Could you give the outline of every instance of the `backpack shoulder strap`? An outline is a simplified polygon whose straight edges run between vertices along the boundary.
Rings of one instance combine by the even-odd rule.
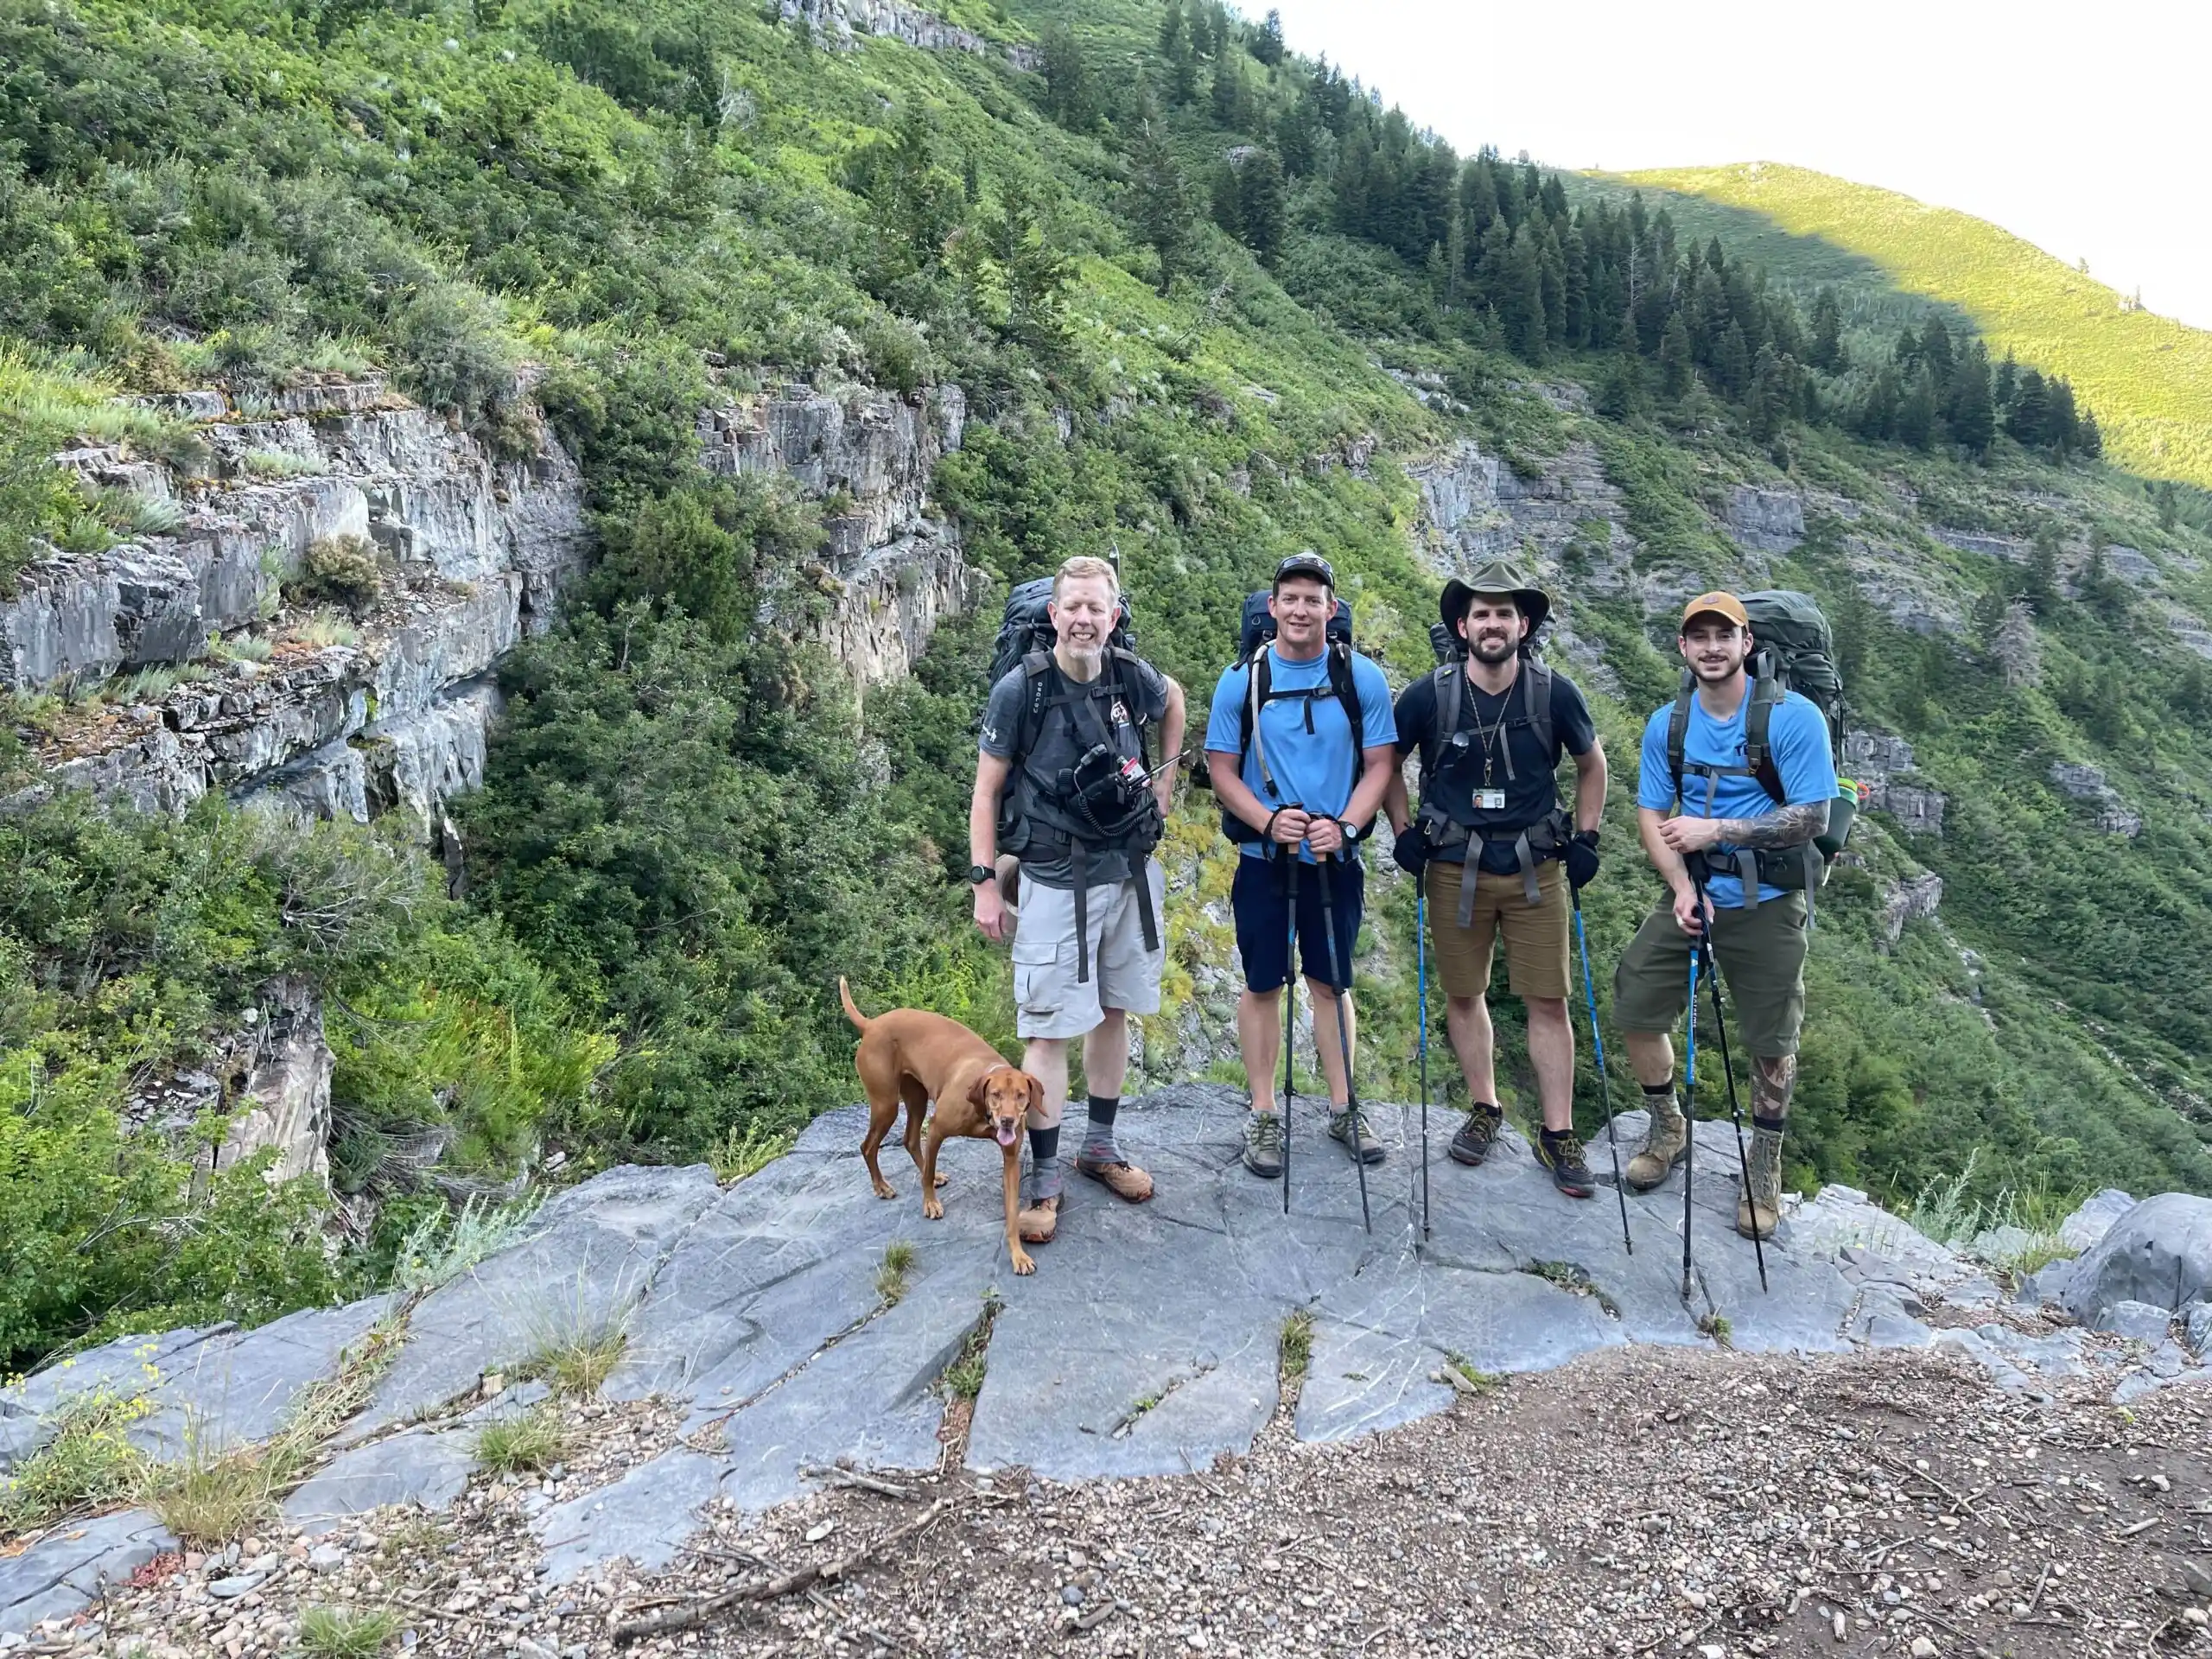
[[[1012,757],[1017,763],[1026,759],[1035,743],[1047,691],[1048,681],[1046,671],[1053,664],[1050,652],[1033,649],[1022,656],[1018,665],[1024,676],[1027,690],[1016,726]]]
[[[1549,766],[1556,767],[1560,756],[1552,707],[1554,676],[1551,668],[1532,655],[1524,660],[1522,677],[1524,683],[1523,714]]]
[[[1747,767],[1766,792],[1778,804],[1786,804],[1786,793],[1769,740],[1773,709],[1789,694],[1780,677],[1771,675],[1755,680],[1745,716],[1745,759]]]
[[[1332,689],[1346,716],[1354,753],[1354,776],[1357,780],[1360,772],[1358,759],[1363,748],[1363,721],[1351,646],[1340,642],[1328,646],[1328,670]]]
[[[1421,744],[1424,789],[1433,774],[1442,748],[1458,729],[1464,694],[1465,666],[1456,660],[1439,666],[1433,673],[1436,700],[1435,719]]]
[[[1674,796],[1679,807],[1683,797],[1687,739],[1694,683],[1687,669],[1669,715],[1666,737],[1667,756]]]

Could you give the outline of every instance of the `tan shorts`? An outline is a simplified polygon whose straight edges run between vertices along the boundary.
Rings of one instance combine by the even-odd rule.
[[[1521,874],[1499,874],[1478,870],[1471,925],[1458,925],[1464,866],[1432,859],[1425,873],[1430,936],[1440,982],[1447,996],[1464,998],[1484,996],[1491,982],[1494,942],[1503,933],[1509,982],[1512,994],[1523,999],[1565,999],[1572,995],[1570,950],[1570,899],[1563,863],[1555,860],[1538,866],[1540,904],[1529,906]]]
[[[1090,978],[1079,983],[1073,890],[1050,887],[1024,879],[1012,951],[1018,1034],[1023,1038],[1078,1038],[1099,1026],[1108,1007],[1142,1015],[1158,1012],[1166,940],[1163,874],[1158,861],[1147,860],[1145,876],[1150,886],[1160,948],[1147,952],[1134,880],[1093,886],[1086,893],[1087,931],[1090,937]]]

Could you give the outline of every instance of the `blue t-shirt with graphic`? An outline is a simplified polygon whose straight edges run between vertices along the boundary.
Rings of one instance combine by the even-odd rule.
[[[1767,816],[1777,810],[1777,804],[1754,776],[1732,775],[1709,780],[1688,769],[1697,766],[1739,766],[1745,765],[1745,723],[1751,697],[1749,690],[1729,721],[1714,720],[1694,696],[1684,747],[1683,816],[1709,818],[1749,818]],[[1826,723],[1816,704],[1792,691],[1773,708],[1769,721],[1769,744],[1789,805],[1831,801],[1839,791]],[[1661,706],[1648,722],[1641,746],[1638,806],[1665,813],[1675,805],[1667,741],[1673,704]],[[1739,877],[1714,874],[1706,888],[1716,908],[1741,908],[1745,900]],[[1763,883],[1758,893],[1761,902],[1783,896],[1782,890]],[[1709,851],[1723,855],[1733,849],[1723,842]]]
[[[1302,662],[1286,661],[1270,646],[1267,681],[1271,698],[1260,711],[1254,747],[1244,755],[1243,780],[1268,808],[1294,804],[1311,813],[1339,816],[1348,805],[1361,771],[1359,750],[1395,745],[1396,735],[1390,690],[1380,666],[1356,652],[1350,659],[1363,729],[1358,745],[1351,743],[1348,713],[1336,696],[1282,697],[1282,692],[1330,688],[1326,653]],[[1205,744],[1207,752],[1236,755],[1241,747],[1243,715],[1249,695],[1250,667],[1241,664],[1224,673],[1213,693]],[[1262,747],[1276,786],[1272,795],[1263,784],[1258,750]],[[1245,856],[1265,856],[1264,843],[1246,843]],[[1306,861],[1315,861],[1312,851],[1300,848]]]

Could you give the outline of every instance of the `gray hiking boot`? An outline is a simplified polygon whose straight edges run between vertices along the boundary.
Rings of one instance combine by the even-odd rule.
[[[1736,1228],[1743,1236],[1761,1240],[1771,1239],[1779,1219],[1781,1156],[1783,1136],[1780,1130],[1755,1127],[1748,1154],[1749,1190],[1739,1198]]]
[[[1249,1112],[1245,1127],[1243,1160],[1248,1170],[1263,1179],[1276,1179],[1281,1177],[1284,1135],[1281,1114],[1269,1109],[1255,1109]]]
[[[1644,1098],[1649,1111],[1650,1123],[1643,1146],[1632,1157],[1622,1173],[1630,1189],[1643,1192],[1660,1185],[1681,1160],[1688,1147],[1688,1130],[1675,1095],[1671,1091],[1663,1096],[1647,1094]]]
[[[1349,1108],[1332,1111],[1328,1134],[1363,1163],[1377,1164],[1384,1159],[1386,1148],[1383,1142],[1375,1136],[1364,1109]]]

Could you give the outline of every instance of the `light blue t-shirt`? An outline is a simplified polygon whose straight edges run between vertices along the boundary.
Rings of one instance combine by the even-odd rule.
[[[1270,646],[1268,679],[1271,698],[1260,711],[1254,749],[1245,754],[1242,775],[1248,787],[1269,807],[1294,804],[1311,813],[1339,816],[1349,804],[1360,772],[1359,750],[1395,744],[1396,735],[1390,690],[1380,666],[1357,652],[1351,657],[1353,681],[1359,699],[1363,733],[1357,747],[1351,741],[1349,715],[1337,697],[1281,697],[1283,692],[1330,687],[1326,654],[1302,662],[1287,662]],[[1250,669],[1241,664],[1224,673],[1214,691],[1204,745],[1208,752],[1236,755],[1241,747],[1243,714],[1248,696]],[[1272,796],[1263,784],[1257,751],[1262,746],[1277,789]],[[1265,856],[1264,843],[1246,843],[1245,856]],[[1314,861],[1313,854],[1301,848],[1306,861]],[[1309,709],[1313,730],[1306,730]]]
[[[1683,816],[1712,818],[1752,818],[1777,811],[1778,805],[1755,777],[1738,775],[1714,779],[1711,802],[1707,801],[1707,780],[1687,769],[1696,766],[1740,766],[1745,764],[1745,721],[1751,697],[1748,691],[1730,721],[1715,721],[1693,696],[1684,747]],[[1825,721],[1815,704],[1791,691],[1772,710],[1769,722],[1769,744],[1789,805],[1833,800],[1839,790]],[[1675,805],[1667,741],[1672,703],[1661,707],[1648,721],[1642,744],[1637,801],[1640,807],[1665,813]],[[1741,908],[1744,901],[1741,880],[1734,875],[1713,874],[1706,887],[1716,908]],[[1782,890],[1763,883],[1758,893],[1761,902],[1783,896]],[[1726,842],[1709,850],[1721,854],[1732,850]]]

